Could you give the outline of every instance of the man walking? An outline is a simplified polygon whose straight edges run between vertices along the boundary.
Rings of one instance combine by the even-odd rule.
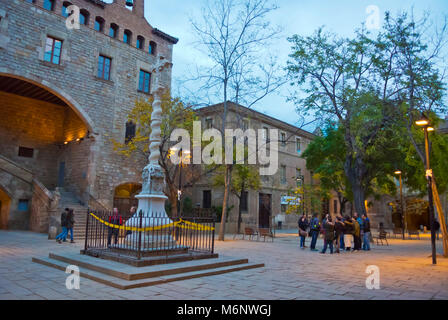
[[[62,240],[66,241],[67,233],[67,217],[69,210],[69,208],[65,208],[61,215],[61,222],[62,232],[56,236],[56,241],[59,243],[61,243],[61,239]]]

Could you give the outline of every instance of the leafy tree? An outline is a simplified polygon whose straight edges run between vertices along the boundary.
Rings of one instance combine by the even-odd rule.
[[[337,37],[320,29],[313,36],[305,37],[295,35],[288,40],[294,45],[288,64],[288,69],[293,85],[301,86],[305,94],[303,98],[296,94],[292,99],[300,106],[299,111],[312,112],[324,119],[337,120],[339,126],[343,132],[346,155],[344,162],[344,172],[352,188],[355,207],[359,214],[365,212],[364,199],[371,193],[375,193],[382,188],[390,189],[391,185],[389,177],[394,161],[386,161],[386,166],[375,167],[386,159],[384,149],[393,150],[392,139],[398,139],[397,134],[401,120],[406,119],[409,137],[421,158],[423,154],[411,134],[415,115],[420,109],[441,111],[444,88],[442,80],[442,74],[435,66],[435,62],[440,56],[440,50],[444,43],[442,37],[437,38],[433,51],[422,33],[429,28],[425,20],[418,23],[404,13],[394,19],[387,13],[382,30],[374,37],[364,29],[357,30],[355,36],[351,39]]]
[[[178,98],[171,98],[170,94],[167,90],[162,96],[162,113],[161,136],[160,152],[161,156],[159,162],[165,173],[165,179],[167,188],[165,192],[168,197],[170,203],[171,213],[175,215],[177,212],[178,201],[177,203],[178,189],[177,178],[179,174],[179,165],[173,165],[169,159],[170,136],[173,130],[179,128],[186,129],[191,135],[195,114],[191,107],[187,106]],[[136,125],[135,135],[131,140],[123,142],[112,139],[115,151],[119,154],[129,157],[134,157],[139,159],[138,166],[142,169],[146,165],[149,154],[149,137],[151,133],[151,120],[153,97],[151,96],[146,101],[142,100],[136,101],[134,107],[128,115],[128,120]],[[191,164],[182,169],[184,177],[183,188],[191,186],[192,182],[200,178],[199,171],[194,170],[195,165]]]
[[[345,205],[353,198],[350,185],[344,173],[344,163],[346,155],[346,149],[342,130],[330,125],[324,131],[322,136],[317,137],[308,145],[307,149],[303,152],[302,157],[306,159],[306,165],[308,170],[318,174],[321,188],[328,193],[332,191],[336,192],[340,206],[340,213],[344,215],[345,209]]]
[[[231,186],[231,192],[239,199],[238,216],[238,233],[240,232],[240,228],[242,220],[241,216],[242,214],[242,199],[245,193],[249,190],[259,190],[261,187],[261,182],[258,167],[254,165],[249,165],[235,164],[232,171]],[[219,187],[225,187],[225,167],[221,166],[214,178],[213,185]]]

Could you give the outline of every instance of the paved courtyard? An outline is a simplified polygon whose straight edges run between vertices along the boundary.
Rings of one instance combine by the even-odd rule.
[[[448,261],[440,257],[437,266],[431,266],[430,251],[430,243],[427,237],[421,240],[390,240],[390,246],[374,246],[370,252],[361,252],[325,255],[298,248],[298,240],[296,234],[285,232],[278,234],[274,242],[239,240],[232,240],[232,236],[228,234],[226,242],[216,242],[215,249],[220,255],[238,258],[245,257],[251,262],[266,263],[264,268],[248,270],[128,290],[119,290],[81,277],[80,290],[68,290],[65,285],[67,273],[31,262],[32,256],[48,256],[49,252],[61,252],[81,249],[82,243],[71,244],[67,243],[59,244],[47,239],[47,235],[29,232],[11,231],[0,231],[0,300],[13,299],[144,299],[152,300],[159,299],[205,300],[218,299],[327,299],[448,299]],[[367,276],[366,267],[370,265],[377,265],[380,271],[380,289],[367,289],[365,284]],[[322,240],[318,240],[318,248],[322,248]],[[438,251],[441,252],[441,242],[438,242]]]

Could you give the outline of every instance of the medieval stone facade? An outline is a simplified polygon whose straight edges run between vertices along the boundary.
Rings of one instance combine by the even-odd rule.
[[[147,99],[151,93],[150,84],[155,80],[151,76],[157,56],[161,56],[171,63],[173,47],[177,40],[150,25],[144,17],[144,0],[134,0],[134,8],[126,8],[124,0],[116,0],[110,4],[97,0],[0,0],[0,228],[29,229],[47,233],[50,210],[60,210],[54,207],[59,193],[54,192],[58,186],[63,196],[69,194],[69,198],[78,200],[80,204],[111,208],[113,204],[114,190],[121,185],[141,182],[141,171],[134,165],[133,160],[119,155],[113,150],[112,140],[125,141],[127,116],[137,99]],[[70,5],[78,6],[82,15],[80,29],[66,28],[67,14],[66,8]],[[164,88],[171,89],[171,68],[159,75],[159,82]]]
[[[302,153],[316,136],[312,133],[256,111],[234,103],[228,102],[229,109],[225,127],[233,129],[238,128],[245,130],[249,129],[260,130],[278,129],[278,137],[268,137],[268,140],[278,140],[278,169],[274,175],[260,176],[261,188],[257,190],[248,190],[247,196],[242,214],[242,226],[268,227],[279,226],[279,221],[282,228],[296,228],[299,215],[295,214],[285,214],[288,203],[287,197],[298,185],[297,179],[302,178],[299,182],[306,185],[319,184],[310,171],[306,169],[306,160],[301,157]],[[212,179],[209,175],[197,182],[191,193],[193,204],[198,207],[221,206],[224,190],[213,186]],[[223,104],[198,109],[197,113],[201,120],[202,129],[213,128],[221,130],[222,122]],[[230,211],[226,231],[235,232],[237,228],[239,201],[236,195],[232,194],[229,200]],[[324,211],[333,214],[340,212],[339,204],[334,197],[329,203],[318,203],[319,208],[311,209],[311,205],[307,205],[307,214]]]

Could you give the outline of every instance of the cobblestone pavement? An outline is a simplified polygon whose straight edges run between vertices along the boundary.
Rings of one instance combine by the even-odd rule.
[[[273,243],[266,241],[233,240],[230,234],[224,242],[217,241],[215,247],[217,253],[227,256],[248,258],[250,262],[265,263],[267,267],[169,283],[155,286],[126,290],[119,290],[81,277],[80,290],[68,290],[65,285],[67,273],[31,262],[31,256],[48,256],[49,252],[59,252],[79,250],[83,243],[72,244],[68,243],[58,244],[51,240],[44,234],[16,231],[0,231],[0,300],[13,299],[165,299],[203,300],[224,299],[354,299],[448,299],[448,259],[439,258],[437,266],[431,265],[429,240],[390,240],[390,246],[373,246],[372,251],[326,255],[298,248],[297,235],[285,233],[278,234]],[[367,276],[366,269],[370,265],[377,265],[380,270],[380,290],[368,290],[365,284]],[[322,240],[318,240],[318,248],[322,248]],[[441,253],[441,242],[437,242],[438,249]]]

